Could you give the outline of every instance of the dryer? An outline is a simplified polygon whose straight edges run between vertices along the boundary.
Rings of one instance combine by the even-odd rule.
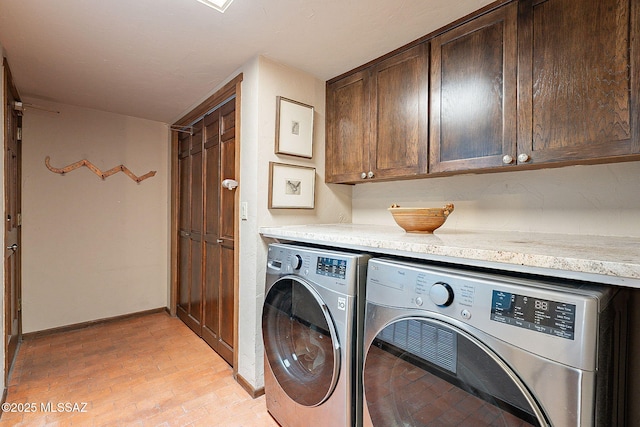
[[[269,245],[266,278],[266,292],[262,315],[262,332],[264,344],[265,386],[266,405],[269,412],[282,427],[350,427],[361,423],[361,374],[364,292],[368,255],[276,243]]]
[[[553,283],[551,279],[514,277],[389,259],[374,259],[369,262],[365,324],[363,380],[364,388],[364,427],[453,426],[549,426],[560,427],[625,426],[626,309],[627,296],[624,290],[585,283]]]

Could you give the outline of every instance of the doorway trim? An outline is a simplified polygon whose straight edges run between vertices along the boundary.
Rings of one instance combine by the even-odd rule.
[[[14,114],[16,106],[9,103],[10,98],[15,102],[21,101],[18,91],[14,83],[7,59],[3,57],[2,70],[2,80],[3,90],[2,94],[3,112],[3,178],[2,186],[3,196],[3,213],[8,222],[3,221],[5,225],[2,239],[3,243],[3,319],[3,347],[4,359],[3,374],[4,388],[2,398],[3,403],[11,370],[16,356],[18,352],[22,334],[21,285],[21,244],[21,201],[22,197],[21,188],[22,165],[21,156],[21,139],[22,119],[21,114],[16,114],[15,120],[9,120],[10,115]],[[12,182],[9,175],[11,169],[8,165],[7,153],[9,145],[9,138],[16,138],[16,170],[14,194],[10,194],[9,187]],[[10,266],[7,262],[7,252],[12,241],[15,243],[13,251],[15,266],[14,276],[9,278],[7,273]],[[13,316],[14,310],[17,322],[15,338],[11,339],[12,329]],[[10,224],[15,228],[15,234],[10,243],[8,239],[10,234],[6,227]],[[8,201],[13,195],[15,212],[9,212]],[[14,294],[11,290],[11,285],[7,280],[13,280],[15,284]],[[15,130],[6,127],[10,123],[15,126]],[[11,355],[9,351],[10,347],[14,349]]]

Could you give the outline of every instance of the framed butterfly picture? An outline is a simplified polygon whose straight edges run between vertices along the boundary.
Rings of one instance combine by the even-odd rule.
[[[285,164],[274,162],[270,162],[269,187],[269,209],[314,209],[315,205],[315,168],[296,165]]]

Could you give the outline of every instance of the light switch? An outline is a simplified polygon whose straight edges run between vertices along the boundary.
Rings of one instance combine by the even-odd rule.
[[[248,202],[241,202],[240,210],[240,214],[241,220],[248,220]]]

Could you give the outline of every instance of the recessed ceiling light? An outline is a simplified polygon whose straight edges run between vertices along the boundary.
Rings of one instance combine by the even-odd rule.
[[[196,0],[201,3],[213,8],[223,13],[232,2],[234,0]]]

